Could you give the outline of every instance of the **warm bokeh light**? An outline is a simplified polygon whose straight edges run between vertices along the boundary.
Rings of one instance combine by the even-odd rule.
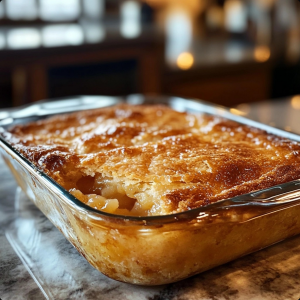
[[[180,54],[177,59],[177,66],[181,69],[186,70],[192,67],[194,63],[194,58],[192,54],[188,52],[184,52]]]
[[[292,107],[295,109],[300,109],[300,95],[295,95],[297,96],[292,97],[291,102]]]
[[[290,126],[285,126],[284,129],[286,131],[291,131],[292,130]]]
[[[266,46],[256,46],[254,50],[254,57],[256,61],[261,62],[265,62],[270,58],[271,54],[270,48]]]
[[[241,115],[242,116],[246,115],[246,113],[238,109],[234,108],[230,108],[230,112],[236,115]]]
[[[251,108],[249,104],[245,103],[243,103],[238,105],[237,104],[236,109],[240,112],[242,112],[242,115],[246,115],[250,112]]]

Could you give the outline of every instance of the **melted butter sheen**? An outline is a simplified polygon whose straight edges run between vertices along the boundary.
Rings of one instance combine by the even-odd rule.
[[[268,134],[258,129],[242,125],[218,117],[181,113],[163,106],[141,106],[119,105],[118,106],[54,117],[34,123],[15,127],[5,134],[7,140],[18,150],[36,165],[51,176],[60,184],[90,206],[110,212],[143,215],[166,214],[183,211],[224,199],[300,178],[300,144]]]

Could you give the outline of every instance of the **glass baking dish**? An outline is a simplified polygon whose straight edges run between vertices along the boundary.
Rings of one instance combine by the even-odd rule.
[[[176,214],[161,216],[138,217],[115,215],[96,210],[82,203],[12,148],[1,135],[10,126],[40,119],[49,115],[112,105],[123,102],[134,104],[153,104],[162,103],[177,110],[218,115],[235,121],[262,129],[274,134],[300,142],[300,136],[271,127],[230,113],[229,109],[202,102],[173,97],[145,97],[141,95],[131,95],[126,98],[106,97],[91,97],[83,96],[49,102],[40,102],[18,109],[0,112],[0,150],[2,156],[22,189],[35,204],[62,233],[88,262],[105,275],[120,281],[143,285],[156,285],[174,282],[196,274],[268,246],[289,237],[300,233],[300,179],[266,189],[224,200],[199,208]]]

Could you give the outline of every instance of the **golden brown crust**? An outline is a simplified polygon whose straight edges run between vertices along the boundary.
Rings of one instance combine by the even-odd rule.
[[[114,194],[136,199],[138,203],[132,210],[141,215],[140,207],[144,208],[147,214],[161,214],[178,212],[209,204],[213,202],[300,178],[300,144],[268,134],[260,130],[217,117],[202,115],[197,116],[178,112],[163,106],[132,106],[123,104],[117,106],[59,116],[22,126],[13,127],[5,136],[12,145],[39,168],[47,173],[67,189],[79,189],[79,180],[85,176],[92,178],[103,178],[90,180],[90,190],[102,196],[106,193],[105,182],[118,182]]]

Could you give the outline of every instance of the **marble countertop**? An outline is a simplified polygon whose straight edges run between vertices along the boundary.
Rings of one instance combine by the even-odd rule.
[[[300,236],[294,237],[270,247],[177,283],[155,287],[141,287],[114,281],[101,274],[88,264],[62,235],[33,205],[20,190],[5,164],[0,160],[0,300],[25,299],[108,299],[116,300],[123,299],[157,300],[230,299],[300,299]],[[281,101],[271,102],[265,102],[237,107],[239,112],[257,120],[300,133],[300,113],[296,100],[286,99]]]

